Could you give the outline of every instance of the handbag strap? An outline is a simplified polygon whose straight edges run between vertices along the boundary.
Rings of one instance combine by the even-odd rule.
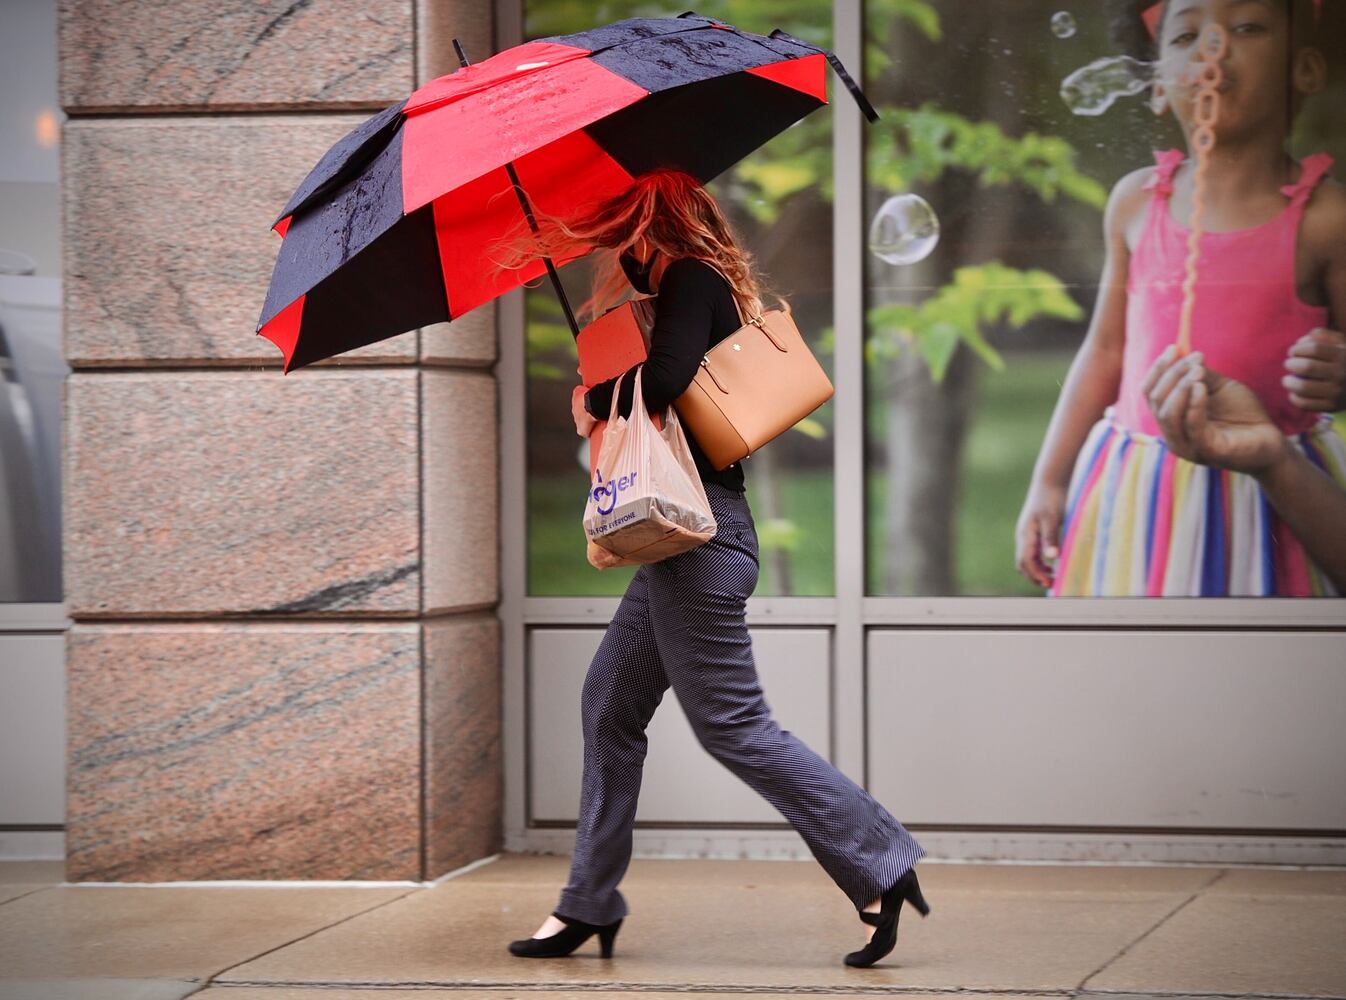
[[[733,284],[718,266],[704,258],[697,258],[711,266],[725,281],[730,286],[731,298],[733,299],[737,315],[740,321],[740,326],[748,325],[750,322],[754,325],[758,325],[758,321],[746,321],[744,320],[742,307],[733,291]]]
[[[740,329],[748,325],[755,326],[781,353],[788,353],[788,348],[768,328],[762,315],[744,322],[742,309],[732,291],[732,283],[717,266],[709,261],[704,261],[720,274],[731,287],[731,297],[734,298],[735,306],[741,324]],[[789,317],[788,302],[785,312]]]

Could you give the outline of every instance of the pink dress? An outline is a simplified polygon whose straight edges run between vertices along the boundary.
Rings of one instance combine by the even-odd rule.
[[[1189,231],[1171,217],[1172,177],[1184,158],[1180,149],[1156,153],[1157,166],[1144,189],[1152,192],[1142,233],[1129,264],[1124,360],[1118,398],[1092,429],[1077,460],[1069,488],[1061,554],[1050,593],[1054,596],[1336,596],[1336,591],[1267,502],[1255,480],[1244,474],[1191,463],[1170,453],[1139,386],[1156,357],[1177,339]],[[1332,164],[1331,157],[1321,152],[1302,160],[1299,182],[1281,188],[1289,201],[1276,217],[1254,228],[1202,235],[1191,341],[1211,368],[1247,384],[1293,444],[1346,489],[1346,442],[1334,431],[1332,416],[1298,409],[1281,383],[1288,348],[1309,330],[1330,325],[1327,308],[1307,305],[1297,295],[1295,275],[1296,240],[1305,205]]]

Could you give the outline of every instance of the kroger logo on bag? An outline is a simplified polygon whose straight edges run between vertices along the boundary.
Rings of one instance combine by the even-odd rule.
[[[634,486],[637,478],[637,473],[633,472],[603,484],[601,471],[594,470],[600,485],[591,487],[586,498],[596,504],[596,512],[600,515],[605,516],[612,513],[616,506],[621,492]]]

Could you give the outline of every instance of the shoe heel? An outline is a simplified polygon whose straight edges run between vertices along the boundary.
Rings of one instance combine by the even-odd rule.
[[[599,933],[601,953],[601,957],[608,958],[612,956],[615,939],[617,932],[623,920],[619,919],[613,924],[600,930]]]
[[[911,893],[907,898],[907,901],[920,912],[923,917],[928,916],[930,908],[922,894],[919,885],[915,880],[913,871],[913,882]]]

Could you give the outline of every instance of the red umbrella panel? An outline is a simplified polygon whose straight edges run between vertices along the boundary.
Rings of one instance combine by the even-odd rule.
[[[762,37],[689,12],[681,17],[630,19],[580,34],[535,40],[429,82],[404,101],[375,115],[333,146],[296,191],[272,228],[284,237],[257,330],[283,351],[286,371],[431,323],[449,321],[546,272],[543,259],[518,271],[497,271],[489,255],[492,242],[517,225],[523,208],[508,171],[514,169],[529,204],[559,216],[624,190],[638,174],[662,165],[683,169],[706,183],[811,111],[826,104],[826,69],[831,62],[872,121],[877,116],[834,55],[779,31]],[[554,262],[559,266],[589,252],[579,248]]]

